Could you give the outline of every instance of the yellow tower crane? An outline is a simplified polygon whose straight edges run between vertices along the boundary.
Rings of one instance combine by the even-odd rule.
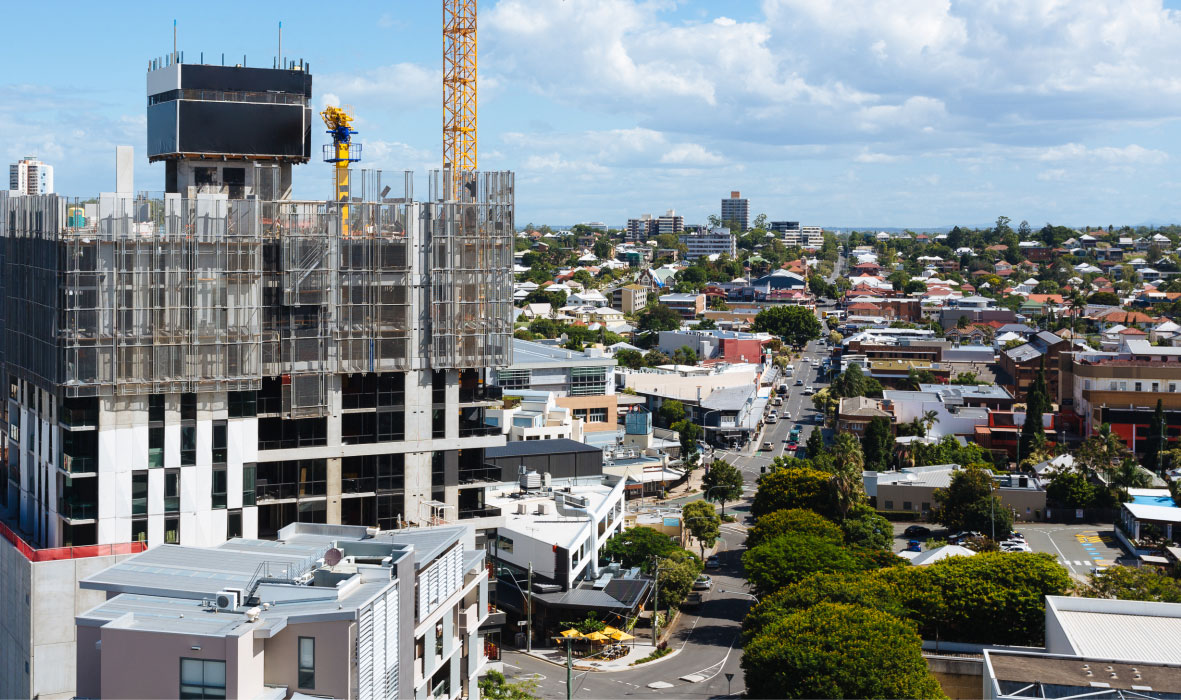
[[[349,182],[350,164],[361,160],[361,144],[352,142],[351,137],[357,133],[351,126],[354,116],[345,108],[329,106],[320,114],[333,140],[333,144],[324,144],[324,161],[335,164],[335,201],[341,202],[342,236],[349,236],[349,209],[347,204],[350,200]]]
[[[453,175],[462,170],[473,171],[477,169],[477,0],[443,0],[444,71],[443,80],[444,119],[443,126],[443,153],[444,167],[452,169]]]

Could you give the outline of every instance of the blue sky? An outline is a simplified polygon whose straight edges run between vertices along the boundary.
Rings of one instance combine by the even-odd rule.
[[[627,217],[674,208],[695,223],[716,212],[719,198],[735,188],[750,198],[753,213],[832,226],[931,226],[986,223],[1003,214],[1017,221],[1087,225],[1181,221],[1178,120],[1181,110],[1181,20],[1176,3],[1147,0],[863,0],[780,0],[713,2],[606,0],[483,0],[480,9],[480,167],[517,171],[519,222],[565,224],[594,219],[620,225]],[[434,1],[345,4],[206,2],[199,5],[26,3],[7,8],[7,36],[0,51],[0,156],[7,162],[29,153],[55,164],[58,191],[85,196],[113,187],[113,146],[129,142],[137,148],[137,187],[160,190],[163,172],[144,157],[144,76],[148,59],[169,52],[174,17],[187,62],[231,60],[270,67],[277,45],[277,22],[284,22],[284,54],[311,62],[317,108],[337,100],[355,107],[368,167],[423,172],[441,161],[441,5]],[[321,198],[329,195],[329,165],[313,162],[296,169],[296,197]],[[317,131],[314,154],[326,137]]]

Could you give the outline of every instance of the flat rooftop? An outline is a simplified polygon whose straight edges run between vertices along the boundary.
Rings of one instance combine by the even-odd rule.
[[[1181,667],[1176,665],[1147,663],[1129,663],[1101,657],[1075,657],[1059,655],[985,650],[985,658],[1004,698],[1061,698],[1084,695],[1098,699],[1122,697],[1174,698],[1181,693]],[[1117,695],[1120,690],[1130,692]]]
[[[513,363],[509,369],[534,369],[546,367],[565,366],[616,366],[616,360],[605,357],[591,357],[582,352],[575,351],[514,338],[513,343]]]
[[[1181,637],[1181,604],[1152,602],[1047,596],[1047,627],[1054,618],[1061,628],[1071,652],[1080,656],[1169,664],[1181,664],[1181,647],[1176,643]]]
[[[516,532],[532,538],[568,549],[585,538],[585,532],[592,522],[590,515],[597,512],[608,500],[615,488],[599,484],[574,486],[568,491],[564,488],[553,492],[539,491],[522,492],[519,487],[506,488],[486,497],[486,506],[500,509],[506,522],[498,530]],[[554,496],[558,493],[569,493],[587,499],[586,514],[564,515],[558,512]],[[545,513],[538,512],[544,507]],[[622,482],[616,488],[622,488]]]
[[[509,441],[503,446],[485,448],[485,459],[506,458],[547,454],[559,454],[601,452],[602,449],[569,439],[559,438],[558,439],[517,441]]]

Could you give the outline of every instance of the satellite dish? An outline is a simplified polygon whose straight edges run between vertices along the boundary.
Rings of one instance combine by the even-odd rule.
[[[331,548],[325,552],[324,558],[325,562],[328,566],[334,566],[340,562],[343,556],[343,554],[341,550],[337,548]]]

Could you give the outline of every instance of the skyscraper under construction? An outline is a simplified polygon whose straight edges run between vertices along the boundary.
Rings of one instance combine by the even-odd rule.
[[[151,63],[148,74],[148,158],[167,163],[164,193],[133,193],[128,182],[88,200],[0,192],[3,354],[8,426],[7,458],[0,467],[0,508],[40,547],[139,541],[212,545],[232,536],[266,537],[292,521],[389,527],[481,516],[484,510],[481,482],[500,473],[484,466],[483,449],[505,439],[484,423],[484,409],[494,401],[484,373],[510,364],[514,182],[512,172],[431,173],[428,198],[415,202],[411,174],[400,175],[396,193],[383,186],[380,171],[355,176],[346,227],[342,225],[342,202],[291,200],[291,168],[310,159],[312,75],[303,62],[272,69],[187,64],[176,54]]]

